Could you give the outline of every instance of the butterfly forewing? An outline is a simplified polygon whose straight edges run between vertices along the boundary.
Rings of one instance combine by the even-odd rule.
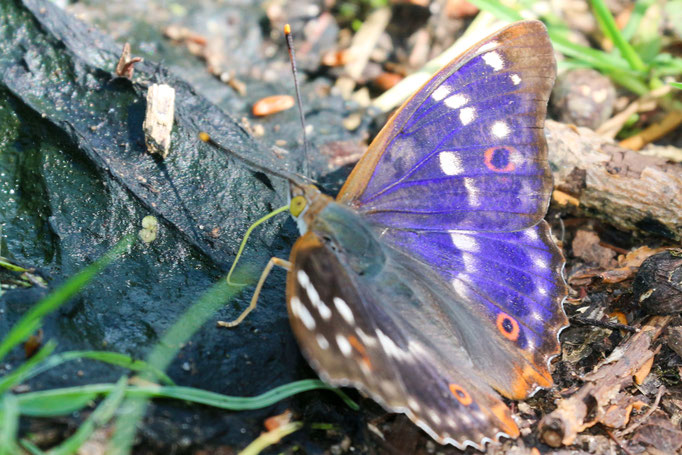
[[[547,102],[555,76],[555,59],[544,25],[532,21],[514,24],[478,44],[448,65],[402,106],[366,152],[339,195],[338,200],[352,205],[376,224],[390,227],[426,230],[466,229],[490,231],[523,229],[534,225],[544,216],[551,191],[551,174],[548,166],[543,128]]]
[[[393,281],[392,266],[386,267],[379,276],[374,277],[372,287],[349,271],[343,255],[327,246],[312,232],[297,240],[292,256],[294,268],[288,276],[287,287],[288,308],[292,327],[306,357],[323,379],[335,385],[356,387],[390,410],[406,414],[437,441],[462,447],[471,446],[482,448],[485,441],[493,441],[503,435],[514,437],[518,435],[518,430],[506,407],[488,386],[467,373],[466,357],[452,349],[453,356],[445,359],[428,338],[411,336],[413,331],[408,321],[419,314],[400,314],[399,309],[411,308],[418,309],[422,303],[408,291],[395,291],[383,285],[385,280]]]

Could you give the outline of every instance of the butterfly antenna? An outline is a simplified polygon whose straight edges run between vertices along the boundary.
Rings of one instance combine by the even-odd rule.
[[[308,143],[306,133],[306,127],[305,118],[302,105],[302,101],[298,79],[298,75],[295,56],[295,52],[293,42],[290,25],[286,24],[284,27],[284,32],[288,51],[291,64],[294,83],[301,125],[303,133],[304,161],[303,165],[304,169],[303,175],[309,178],[308,147]]]

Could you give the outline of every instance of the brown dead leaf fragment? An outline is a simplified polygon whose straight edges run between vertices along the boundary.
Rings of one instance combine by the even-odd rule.
[[[634,435],[632,439],[631,443],[655,448],[663,454],[673,454],[682,447],[682,431],[672,424],[665,413],[659,411],[654,414],[648,423],[641,425]]]
[[[634,375],[655,356],[655,352],[652,348],[652,343],[662,332],[672,318],[668,316],[652,318],[642,329],[616,348],[596,370],[583,377],[584,384],[572,396],[557,401],[557,408],[542,419],[539,425],[540,437],[549,445],[555,447],[572,444],[580,432],[599,423],[603,423],[613,405],[617,405],[617,399],[621,391],[634,384]],[[606,420],[613,423],[617,420],[612,417]]]
[[[131,53],[130,44],[126,42],[124,45],[120,58],[116,66],[115,72],[118,77],[122,77],[130,79],[132,78],[134,70],[134,64],[144,61],[139,57],[131,58]]]
[[[42,346],[43,336],[43,330],[39,329],[35,334],[30,336],[27,340],[24,345],[25,357],[28,358],[32,357],[38,350]]]
[[[604,269],[608,269],[616,264],[615,259],[616,254],[613,250],[601,246],[599,237],[595,232],[581,229],[577,232],[572,244],[573,255],[582,259],[587,263],[599,266]]]
[[[278,415],[272,416],[268,418],[264,421],[264,427],[268,432],[276,429],[291,422],[292,418],[292,412],[287,409],[282,413]]]
[[[651,248],[644,246],[631,251],[625,255],[620,255],[618,258],[618,263],[620,267],[606,271],[600,275],[605,283],[612,283],[610,284],[621,282],[634,276],[644,260],[657,253],[668,250],[665,248]]]
[[[639,410],[647,404],[639,397],[633,396],[628,393],[620,392],[617,397],[612,400],[612,404],[605,410],[601,423],[611,428],[623,428],[629,423],[632,410],[635,409]]]

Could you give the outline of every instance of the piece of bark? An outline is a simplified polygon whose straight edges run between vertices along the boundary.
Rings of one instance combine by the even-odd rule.
[[[682,164],[668,163],[665,159],[653,156],[645,156],[631,150],[626,149],[586,128],[579,128],[549,120],[545,123],[549,150],[549,160],[554,170],[554,181],[557,189],[578,199],[579,206],[570,208],[579,214],[597,217],[624,231],[640,231],[676,240],[682,240],[682,222],[680,222],[682,210]]]
[[[642,329],[613,351],[609,357],[594,371],[583,378],[584,384],[578,391],[568,398],[559,400],[556,409],[542,419],[539,425],[540,437],[549,445],[553,447],[572,444],[580,432],[606,419],[611,406],[621,390],[633,384],[635,374],[645,366],[656,353],[651,349],[653,342],[661,333],[670,320],[670,316],[655,316]]]
[[[171,86],[164,84],[154,84],[149,87],[147,97],[147,108],[143,128],[145,135],[145,141],[148,151],[153,154],[159,154],[162,158],[166,157],[170,148],[171,136],[171,132],[174,120],[175,100],[175,91]]]

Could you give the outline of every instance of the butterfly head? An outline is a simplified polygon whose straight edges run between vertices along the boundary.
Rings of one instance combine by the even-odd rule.
[[[316,186],[309,184],[300,184],[290,180],[290,203],[289,210],[291,215],[297,223],[298,228],[301,235],[306,233],[313,220],[326,205],[332,200],[329,196],[322,194]]]

